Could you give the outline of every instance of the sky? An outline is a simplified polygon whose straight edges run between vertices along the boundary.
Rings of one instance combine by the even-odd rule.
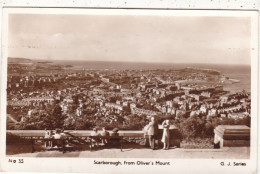
[[[145,62],[193,63],[232,64],[250,64],[250,18],[244,17],[196,16],[160,16],[138,15],[100,15],[90,14],[86,15],[36,14],[9,14],[8,37],[8,57],[56,60],[122,61]]]

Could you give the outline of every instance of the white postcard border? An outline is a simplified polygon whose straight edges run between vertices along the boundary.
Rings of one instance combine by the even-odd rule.
[[[162,15],[172,13],[172,15],[183,15],[188,12],[190,16],[211,15],[236,16],[250,16],[252,20],[252,24],[251,31],[252,35],[251,44],[252,51],[251,52],[251,93],[252,99],[251,103],[252,107],[251,134],[251,142],[250,159],[243,159],[239,160],[235,159],[160,159],[163,161],[168,161],[173,165],[167,166],[149,166],[151,167],[143,166],[117,166],[93,165],[93,160],[101,160],[100,158],[96,159],[88,158],[28,158],[30,157],[23,158],[25,162],[23,165],[8,163],[8,159],[11,157],[5,157],[5,148],[6,110],[4,109],[6,105],[6,91],[5,91],[7,84],[7,53],[8,39],[6,33],[8,30],[8,25],[6,25],[9,13],[46,13],[46,10],[52,14],[64,12],[69,13],[95,14],[106,13],[107,10],[116,14],[125,14],[135,12],[142,13],[139,15],[145,15],[150,14],[158,15],[158,11],[154,10],[141,10],[127,9],[129,10],[121,9],[104,9],[101,11],[98,9],[64,9],[60,8],[40,9],[35,8],[33,9],[18,9],[20,8],[10,9],[4,8],[3,13],[2,43],[1,76],[1,137],[0,141],[1,145],[1,160],[0,162],[2,170],[12,172],[16,172],[20,171],[27,172],[68,172],[109,173],[132,173],[141,171],[155,173],[161,172],[170,173],[176,172],[191,173],[206,173],[210,170],[211,173],[218,173],[222,172],[227,173],[233,172],[246,173],[254,173],[256,169],[257,149],[257,118],[258,114],[257,110],[258,102],[258,70],[259,72],[258,63],[258,16],[257,12],[251,11],[213,11],[215,12],[205,10],[201,11],[192,11],[180,10],[176,11],[166,10],[159,10]],[[222,162],[243,162],[247,163],[247,167],[224,167],[219,164]],[[119,161],[123,162],[125,160],[132,161],[136,161],[140,160],[145,161],[155,161],[155,159],[139,159],[129,158],[125,159],[105,158],[106,161]],[[14,157],[15,159],[19,159],[19,157]]]

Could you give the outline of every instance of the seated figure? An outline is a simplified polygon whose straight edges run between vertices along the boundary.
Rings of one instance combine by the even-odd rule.
[[[94,145],[98,146],[100,141],[100,139],[98,138],[93,138],[91,139],[93,143],[93,146],[96,146]],[[100,136],[99,132],[98,134],[98,129],[97,128],[93,128],[93,131],[91,132],[91,136]]]
[[[107,131],[105,127],[103,127],[101,132],[101,136],[109,136],[109,132]],[[102,138],[102,142],[104,145],[108,143],[108,139],[106,138]]]
[[[55,134],[51,137],[54,139],[53,142],[53,146],[62,147],[63,145],[62,138],[63,138],[61,134],[61,130],[60,129],[56,129]]]
[[[119,138],[115,138],[116,136],[120,137],[119,136],[118,130],[119,132],[118,128],[115,128],[111,131],[113,132],[109,135],[111,136],[109,143],[110,144],[114,146],[116,146],[120,145],[120,139]]]

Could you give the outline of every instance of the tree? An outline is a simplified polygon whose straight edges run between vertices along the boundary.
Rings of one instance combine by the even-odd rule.
[[[205,132],[205,126],[206,120],[201,118],[197,116],[192,116],[194,117],[190,117],[184,121],[180,123],[180,126],[181,130],[183,136],[187,138],[195,137],[199,137],[204,136]]]
[[[123,106],[123,110],[127,113],[125,114],[130,114],[131,112],[131,111],[130,107],[126,106]]]
[[[146,123],[146,119],[147,118],[136,115],[130,114],[132,115],[128,115],[127,118],[129,119],[126,119],[125,124],[125,129],[140,130],[142,130]]]
[[[241,119],[237,120],[237,124],[241,125],[245,125],[249,127],[251,126],[251,117],[249,116],[247,116]]]
[[[206,136],[211,137],[215,136],[214,135],[214,130],[217,126],[221,124],[219,118],[215,117],[212,117],[208,120],[207,121],[205,125],[205,132]]]
[[[53,111],[51,117],[50,115],[52,122],[53,120],[53,128],[62,128],[64,123],[65,117],[62,113],[62,107],[61,109],[60,105],[56,105]]]
[[[122,97],[120,96],[114,96],[109,98],[109,102],[114,103],[116,103],[117,100],[122,100]]]
[[[62,114],[62,109],[59,104],[56,104],[54,108],[49,108],[46,112],[45,116],[41,119],[43,119],[43,129],[50,129],[63,128],[64,124],[64,123],[66,116]]]
[[[73,104],[78,105],[79,103],[79,95],[74,95],[73,97],[72,95],[73,103]]]

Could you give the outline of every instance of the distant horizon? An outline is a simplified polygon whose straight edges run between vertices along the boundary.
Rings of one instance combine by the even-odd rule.
[[[79,61],[90,62],[109,62],[132,63],[148,63],[169,64],[195,64],[212,65],[238,65],[251,66],[251,64],[247,64],[231,63],[227,64],[223,63],[206,63],[188,62],[166,62],[160,61],[162,62],[154,61],[137,61],[121,60],[123,61],[115,60],[92,60],[76,59],[50,59],[34,58],[16,57],[8,57],[9,60],[9,58],[14,59],[27,59],[35,61],[74,61],[81,62]]]

